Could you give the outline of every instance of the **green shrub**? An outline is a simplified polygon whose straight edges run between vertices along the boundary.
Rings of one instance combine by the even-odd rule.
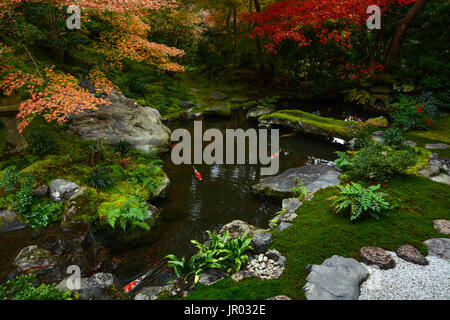
[[[338,213],[342,211],[348,212],[350,215],[350,220],[353,221],[360,218],[365,214],[369,214],[370,215],[378,220],[381,211],[390,208],[390,204],[384,199],[381,193],[374,192],[379,189],[380,185],[365,188],[359,184],[355,183],[343,185],[339,185],[339,195],[333,201],[334,211]]]
[[[135,197],[129,197],[126,201],[120,208],[117,208],[112,204],[107,213],[107,220],[110,226],[114,229],[118,224],[124,232],[130,229],[139,229],[150,230],[149,226],[145,221],[148,217],[148,204]]]
[[[37,287],[34,284],[36,277],[34,273],[31,273],[27,275],[21,275],[17,276],[14,280],[9,280],[6,284],[6,286],[0,286],[0,300],[72,300],[72,295],[70,291],[64,292],[56,288],[56,284],[49,285],[43,284]]]
[[[417,162],[417,155],[412,148],[401,150],[397,150],[377,142],[370,146],[362,149],[357,152],[356,156],[351,159],[350,169],[358,179],[369,180],[383,180],[389,177],[402,174],[410,167],[414,166]]]
[[[28,138],[29,143],[31,152],[36,155],[43,155],[52,152],[56,147],[56,142],[54,136],[46,130],[40,130],[31,132]]]
[[[339,151],[334,152],[338,155],[338,158],[334,161],[335,163],[335,167],[339,169],[341,169],[345,171],[350,170],[353,168],[353,164],[351,159],[349,155],[347,153]]]
[[[128,155],[132,149],[132,145],[130,142],[121,140],[117,143],[112,145],[112,148],[114,152],[118,152],[119,153],[123,156],[125,157],[128,156]]]
[[[391,105],[396,109],[391,115],[394,126],[398,127],[404,131],[417,130],[426,130],[428,125],[436,118],[438,109],[436,104],[433,101],[429,94],[425,94],[417,98],[403,95],[399,95],[399,101]]]
[[[384,142],[388,145],[392,147],[397,149],[403,146],[405,140],[400,130],[395,128],[393,129],[387,129],[383,135]]]
[[[27,224],[33,228],[40,227],[48,227],[51,223],[56,221],[60,212],[62,207],[62,203],[50,203],[48,204],[38,203],[33,205],[30,213],[24,214],[25,219]]]
[[[308,191],[305,185],[304,186],[304,181],[300,181],[297,177],[296,182],[296,186],[292,189],[293,195],[294,197],[300,199],[298,200],[302,200],[308,193]]]
[[[91,171],[91,172],[87,179],[89,185],[97,189],[102,189],[109,186],[114,182],[112,178],[111,174],[108,168],[104,166],[98,165]]]
[[[25,215],[31,207],[33,203],[33,197],[32,197],[35,181],[35,179],[33,175],[30,174],[25,177],[22,187],[16,194],[15,198],[13,202],[13,207],[16,212],[22,215]]]
[[[7,169],[4,173],[0,181],[0,188],[3,188],[5,192],[10,192],[14,190],[17,187],[20,175],[19,171],[17,170],[15,166],[11,166],[7,168]]]

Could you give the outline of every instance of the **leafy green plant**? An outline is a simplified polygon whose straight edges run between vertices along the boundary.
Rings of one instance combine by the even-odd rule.
[[[245,253],[249,250],[254,250],[250,245],[252,238],[245,234],[240,238],[235,238],[230,240],[226,242],[224,248],[221,253],[224,254],[218,259],[225,267],[227,272],[236,271],[236,272],[240,270],[243,264],[248,263],[248,255]]]
[[[111,185],[114,181],[107,167],[101,165],[97,165],[91,172],[87,179],[89,185],[97,189],[102,189]]]
[[[383,137],[385,143],[390,146],[396,149],[397,149],[403,146],[405,140],[400,130],[395,128],[391,129],[389,129],[384,132]]]
[[[437,103],[429,93],[425,93],[418,97],[413,97],[402,95],[399,96],[399,101],[391,105],[396,109],[391,115],[393,121],[393,125],[398,127],[404,131],[408,131],[416,129],[419,130],[426,130],[428,125],[436,118],[438,110]]]
[[[148,206],[145,202],[141,200],[136,197],[129,197],[125,202],[120,208],[117,208],[112,204],[107,213],[107,221],[112,228],[115,228],[118,224],[124,232],[128,229],[137,229],[150,230],[150,226],[145,222],[148,217]]]
[[[305,185],[303,179],[301,182],[298,178],[294,181],[296,182],[296,186],[292,189],[293,195],[294,197],[300,199],[298,200],[302,200],[308,193],[308,191]]]
[[[130,142],[121,140],[117,143],[112,145],[112,148],[114,152],[118,152],[119,153],[123,156],[125,157],[129,155],[129,154],[132,149],[132,145]]]
[[[274,96],[272,97],[267,97],[258,100],[258,104],[263,106],[266,107],[273,107],[275,106],[277,102],[280,98],[279,96]]]
[[[352,161],[350,157],[347,153],[339,151],[334,152],[338,155],[338,158],[334,161],[335,163],[335,167],[339,169],[346,170],[351,170],[353,166],[353,165]]]
[[[49,131],[40,129],[42,130],[31,132],[28,138],[28,140],[30,147],[29,147],[32,153],[38,155],[43,155],[52,152],[56,148],[57,144],[55,139]]]
[[[34,284],[36,277],[35,273],[31,273],[27,275],[19,275],[14,279],[7,282],[5,286],[0,286],[0,300],[72,300],[72,295],[71,291],[63,292],[57,288],[56,289],[56,284],[47,285],[43,284],[37,287]]]
[[[31,208],[31,212],[24,215],[27,224],[33,228],[40,227],[46,227],[52,223],[52,222],[56,221],[58,217],[58,213],[61,212],[62,203],[50,203],[48,204],[38,203]]]
[[[34,176],[30,174],[25,177],[22,187],[16,194],[15,198],[13,201],[13,207],[16,212],[22,215],[26,214],[32,205],[33,201],[33,197],[32,197],[35,180]]]
[[[388,201],[384,199],[382,194],[374,191],[379,190],[380,185],[365,188],[359,184],[355,183],[344,185],[338,185],[339,191],[339,195],[333,201],[334,211],[338,213],[342,211],[346,211],[350,213],[350,220],[353,221],[360,218],[366,213],[379,220],[379,215],[382,210],[388,209],[391,207]]]
[[[7,169],[4,173],[0,181],[0,188],[3,188],[5,192],[10,192],[14,190],[17,187],[20,175],[19,171],[16,168],[16,166],[11,166],[7,168]]]

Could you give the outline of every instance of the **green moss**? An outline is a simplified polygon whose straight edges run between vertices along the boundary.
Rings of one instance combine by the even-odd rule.
[[[286,268],[283,274],[279,279],[262,281],[255,279],[250,279],[235,283],[229,278],[207,287],[203,286],[197,286],[187,299],[262,299],[276,295],[284,294],[294,299],[304,299],[302,288],[308,273],[304,268],[309,264],[320,264],[334,254],[359,260],[358,252],[361,247],[371,245],[377,246],[390,250],[395,250],[399,245],[410,244],[418,248],[424,254],[428,253],[422,241],[436,237],[446,237],[433,229],[433,219],[450,219],[450,199],[448,195],[450,191],[450,186],[434,182],[422,177],[409,176],[405,178],[394,179],[383,186],[382,191],[389,194],[396,205],[394,209],[384,212],[379,222],[371,217],[355,223],[350,222],[348,218],[331,213],[329,198],[335,195],[337,189],[333,188],[318,191],[312,201],[305,201],[302,207],[297,211],[298,215],[293,226],[279,233],[274,233],[274,238],[271,247],[275,248],[287,257]]]
[[[79,192],[72,197],[72,199],[65,204],[64,217],[64,223],[75,221],[85,221],[94,222],[98,220],[97,210],[98,204],[98,196],[97,191],[93,188],[88,187],[81,192]]]
[[[346,139],[356,136],[361,128],[361,123],[350,121],[344,121],[336,119],[323,117],[315,115],[299,110],[282,110],[273,113],[261,116],[258,120],[267,120],[274,119],[287,120],[295,124],[300,122],[299,128],[307,133],[330,136],[332,137],[337,136]]]
[[[389,122],[388,122],[387,118],[383,117],[379,117],[375,118],[372,118],[368,119],[365,123],[370,126],[379,127],[387,127],[389,126]]]

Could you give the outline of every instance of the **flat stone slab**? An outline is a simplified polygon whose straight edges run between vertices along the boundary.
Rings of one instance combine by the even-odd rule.
[[[385,250],[381,248],[370,246],[360,248],[359,254],[365,264],[370,265],[377,265],[381,269],[390,269],[395,267],[395,261],[391,255]]]
[[[315,265],[309,266],[310,273],[306,279],[306,283],[303,289],[305,295],[308,300],[358,300],[360,284],[368,278],[369,274],[366,267],[354,259],[350,258],[346,258],[334,255],[334,256],[326,260],[320,265]]]
[[[288,228],[294,224],[287,222],[282,222],[278,225],[277,230],[277,232],[280,232]]]
[[[446,149],[450,148],[450,146],[448,144],[442,143],[437,143],[435,144],[425,144],[425,148],[430,149]]]
[[[203,285],[210,285],[224,278],[229,276],[229,274],[219,269],[209,269],[204,272],[200,278],[199,283]]]
[[[397,256],[401,258],[406,261],[416,264],[421,265],[428,265],[429,263],[427,259],[414,247],[410,245],[404,245],[399,247],[398,247],[396,251]]]
[[[450,176],[444,173],[440,173],[439,175],[429,178],[434,181],[439,183],[443,183],[449,185],[450,185]]]
[[[224,100],[229,98],[229,96],[222,93],[214,93],[209,96],[209,97],[214,100],[220,100],[218,101]]]
[[[445,259],[450,260],[450,239],[446,238],[433,238],[427,240],[423,242],[426,246],[428,250],[430,255],[436,256]]]
[[[445,234],[450,234],[450,220],[438,219],[439,220],[434,220],[434,228],[439,232]]]
[[[323,188],[338,185],[340,182],[339,177],[342,174],[327,165],[319,164],[321,165],[306,165],[301,167],[288,169],[281,174],[262,179],[260,182],[252,186],[252,189],[257,193],[262,193],[267,196],[277,198],[293,197],[292,189],[297,185],[297,181],[303,181],[308,191],[309,192],[313,193]]]
[[[266,300],[292,300],[291,298],[285,295],[278,295],[280,296],[276,296],[265,299]]]
[[[295,212],[297,209],[301,207],[302,203],[299,199],[295,198],[286,198],[288,199],[283,199],[282,204],[282,209],[284,209],[291,212]]]

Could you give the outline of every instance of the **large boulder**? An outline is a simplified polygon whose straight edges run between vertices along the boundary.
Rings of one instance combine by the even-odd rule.
[[[437,231],[444,234],[450,234],[450,220],[440,219],[436,220],[434,220],[434,227],[436,230]]]
[[[359,262],[351,258],[345,258],[336,255],[322,262],[322,265],[315,265],[309,266],[310,273],[306,279],[306,283],[303,289],[308,300],[357,300],[359,296],[359,292],[360,284],[368,278],[369,274],[366,268]]]
[[[55,202],[61,202],[67,200],[69,200],[80,188],[76,183],[66,180],[61,179],[57,179],[53,181],[52,181],[50,185],[50,195],[51,199]]]
[[[170,142],[170,130],[163,124],[159,111],[153,108],[141,106],[134,101],[116,93],[112,93],[104,98],[112,103],[109,105],[99,105],[97,110],[89,110],[70,117],[71,121],[69,125],[68,132],[78,134],[83,138],[89,140],[95,140],[102,139],[105,144],[114,144],[124,140],[131,143],[134,148],[149,153],[156,151],[166,150]]]
[[[300,206],[301,208],[302,203],[299,199],[295,198],[286,198],[288,199],[283,199],[282,204],[282,209],[286,210],[290,212],[295,212]]]
[[[377,265],[381,269],[390,269],[395,267],[396,263],[392,256],[385,250],[381,248],[372,246],[368,246],[360,248],[359,254],[365,264],[370,265]]]
[[[13,211],[7,210],[0,210],[0,233],[4,233],[21,229],[26,228],[26,226],[20,219],[17,213]]]
[[[339,184],[340,182],[339,178],[341,174],[327,165],[321,164],[317,165],[306,165],[301,167],[289,169],[278,175],[265,178],[258,183],[252,186],[254,192],[263,194],[270,197],[280,198],[291,197],[293,196],[293,188],[297,185],[298,181],[303,181],[308,191],[309,192],[314,193],[320,189],[325,188]]]
[[[426,246],[429,252],[429,255],[436,256],[450,261],[450,239],[446,238],[432,238],[434,239],[429,239],[423,242]]]
[[[81,278],[79,288],[73,288],[73,285],[71,277],[63,279],[56,287],[62,291],[66,291],[71,290],[78,293],[80,300],[127,300],[129,298],[124,291],[118,279],[113,275],[109,273],[97,273],[88,278]]]

